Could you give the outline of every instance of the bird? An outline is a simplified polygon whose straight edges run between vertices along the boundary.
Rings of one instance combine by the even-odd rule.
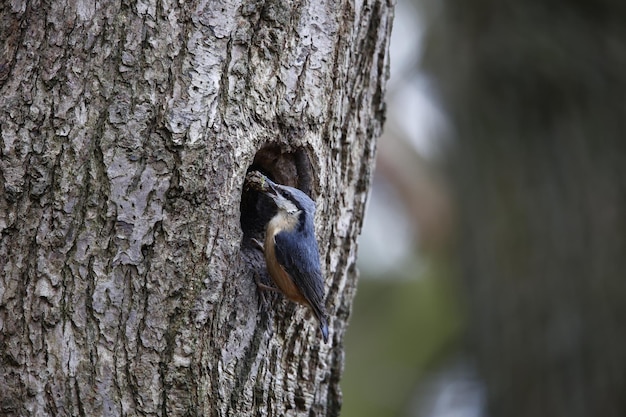
[[[268,196],[276,206],[276,213],[267,223],[264,244],[254,240],[257,245],[263,250],[268,272],[274,283],[287,298],[297,303],[309,306],[319,322],[319,326],[324,342],[328,344],[328,315],[325,308],[324,280],[321,270],[318,245],[315,235],[314,226],[315,204],[309,196],[297,188],[275,183],[262,174],[255,172],[251,181],[254,186]],[[276,288],[257,283],[261,289],[276,290]]]

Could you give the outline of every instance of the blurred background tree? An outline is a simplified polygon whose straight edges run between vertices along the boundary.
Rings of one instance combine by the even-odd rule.
[[[445,135],[448,130],[446,118],[434,100],[430,81],[419,67],[423,43],[423,33],[428,24],[411,1],[405,0],[397,3],[391,45],[391,73],[387,93],[388,112],[384,132],[378,144],[376,170],[362,235],[360,239],[358,259],[361,277],[346,341],[346,369],[342,385],[344,400],[342,416],[377,417],[418,414],[433,406],[440,394],[424,395],[422,391],[431,391],[431,386],[441,379],[448,388],[466,377],[450,370],[466,367],[466,361],[459,358],[459,342],[463,326],[463,316],[447,253],[453,228],[452,206],[447,186],[438,168],[444,151]]]
[[[438,416],[626,416],[626,234],[626,105],[626,52],[625,5],[618,1],[422,1],[415,4],[399,1],[392,51],[392,79],[389,98],[389,122],[380,144],[379,167],[361,252],[363,275],[348,342],[344,416],[393,415]],[[397,233],[387,225],[371,240],[389,248],[367,251],[367,230],[386,217],[407,218]],[[453,198],[434,169],[445,155]],[[416,36],[403,33],[401,21],[417,10]],[[382,269],[398,239],[408,242],[404,254]],[[414,53],[400,68],[394,59],[402,47]],[[377,191],[388,206],[377,211]],[[367,280],[369,275],[383,275],[385,279]],[[426,75],[411,70],[425,67]],[[442,103],[443,115],[434,103]]]

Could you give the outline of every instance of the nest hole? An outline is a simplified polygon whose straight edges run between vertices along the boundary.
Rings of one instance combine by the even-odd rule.
[[[276,144],[272,144],[262,147],[256,154],[252,163],[245,172],[258,171],[277,183],[297,188],[313,198],[312,192],[313,188],[312,166],[306,150],[300,147],[294,150],[287,150]],[[277,210],[270,198],[258,191],[243,186],[240,211],[241,215],[240,221],[243,234],[245,249],[245,241],[249,241],[253,238],[263,241],[266,225]]]

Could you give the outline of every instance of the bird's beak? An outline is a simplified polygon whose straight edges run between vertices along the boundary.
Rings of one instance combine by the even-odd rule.
[[[280,192],[280,185],[277,184],[270,180],[266,176],[265,180],[268,185],[264,191],[270,198],[272,198],[275,203],[278,207],[288,207],[288,201]]]
[[[278,189],[278,185],[269,179],[270,178],[265,177],[264,180],[265,183],[263,189],[264,192],[273,199],[275,200],[282,197]]]
[[[265,180],[266,181],[268,186],[266,192],[268,194],[272,196],[280,196],[280,194],[277,188],[277,185],[266,177]]]

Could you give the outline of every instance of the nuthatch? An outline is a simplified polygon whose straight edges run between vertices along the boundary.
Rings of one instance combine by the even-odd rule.
[[[265,241],[262,245],[268,271],[274,283],[283,294],[292,301],[309,306],[319,321],[324,342],[328,342],[328,332],[327,315],[324,302],[324,283],[320,265],[318,244],[315,237],[314,226],[315,203],[303,192],[295,188],[274,183],[258,172],[253,172],[248,175],[248,183],[258,190],[263,192],[272,199],[278,209],[276,213],[267,224]],[[275,290],[276,288],[259,285],[263,288]]]

